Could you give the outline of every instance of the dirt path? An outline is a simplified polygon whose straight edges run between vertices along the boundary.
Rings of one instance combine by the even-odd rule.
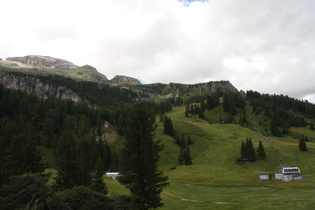
[[[204,202],[199,200],[194,200],[182,198],[175,196],[167,194],[162,192],[162,194],[168,197],[169,197],[180,200],[184,201],[197,202]]]

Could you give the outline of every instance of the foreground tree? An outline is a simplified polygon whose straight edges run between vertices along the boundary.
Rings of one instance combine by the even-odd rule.
[[[49,198],[48,188],[45,182],[41,176],[33,174],[23,174],[25,175],[13,176],[11,177],[10,182],[3,186],[0,190],[0,209],[6,210],[15,209],[51,209],[49,206],[48,196]]]
[[[159,153],[163,147],[160,143],[160,141],[153,141],[156,126],[154,113],[149,110],[144,103],[137,103],[132,108],[127,118],[126,140],[121,151],[120,173],[123,175],[119,178],[119,182],[124,185],[131,191],[132,199],[132,208],[137,209],[144,209],[155,208],[163,206],[160,196],[163,187],[168,185],[168,177],[163,176],[163,172],[157,170],[157,165],[159,158]]]

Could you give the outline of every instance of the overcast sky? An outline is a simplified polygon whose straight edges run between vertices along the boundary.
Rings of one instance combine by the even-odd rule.
[[[80,66],[87,64],[91,65],[110,79],[117,75],[125,75],[140,79],[146,83],[160,82],[165,83],[175,82],[191,84],[219,80],[228,80],[239,90],[256,90],[262,93],[282,94],[301,99],[307,99],[315,104],[315,0],[214,0],[186,1],[186,5],[177,0],[35,0],[3,0],[1,6],[0,58],[5,59],[12,56],[43,55],[64,59]]]

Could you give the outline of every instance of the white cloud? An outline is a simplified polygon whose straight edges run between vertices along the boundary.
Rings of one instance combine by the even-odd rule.
[[[251,89],[269,93],[286,94],[293,97],[304,98],[313,98],[315,93],[315,67],[313,58],[315,53],[315,28],[314,24],[315,16],[315,1],[311,0],[211,0],[207,2],[194,1],[190,3],[189,7],[184,7],[182,3],[176,0],[99,0],[85,1],[81,0],[51,1],[31,0],[27,1],[19,0],[6,1],[1,3],[2,10],[0,14],[2,31],[0,35],[0,58],[33,54],[47,55],[66,59],[78,65],[90,64],[94,66],[109,78],[119,74],[140,78],[147,82],[175,82],[190,83],[205,82],[211,80],[229,80],[239,89],[247,90]]]

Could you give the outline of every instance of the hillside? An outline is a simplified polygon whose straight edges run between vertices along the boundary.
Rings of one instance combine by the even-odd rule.
[[[16,63],[0,65],[0,151],[0,186],[7,190],[0,190],[0,209],[5,199],[10,199],[10,178],[27,173],[37,174],[44,171],[49,177],[48,186],[56,185],[58,191],[50,191],[45,188],[47,199],[54,205],[60,205],[48,196],[53,193],[62,202],[66,202],[73,196],[75,186],[84,186],[88,188],[93,180],[90,175],[95,173],[97,163],[101,164],[103,171],[119,171],[119,150],[125,138],[126,120],[132,104],[141,101],[155,112],[157,125],[155,140],[161,139],[164,146],[158,166],[169,179],[171,185],[163,189],[162,198],[165,205],[162,209],[310,209],[315,205],[313,198],[315,191],[315,168],[312,164],[315,160],[315,133],[314,129],[315,113],[315,104],[281,95],[262,94],[254,91],[240,92],[228,81],[211,81],[207,83],[191,84],[139,84],[131,78],[119,76],[115,80],[116,85],[89,81],[88,74],[96,70],[89,66],[78,67],[76,73],[82,80],[75,79],[61,74],[50,74],[48,69],[15,68]],[[259,181],[259,174],[273,174],[277,167],[282,164],[299,167],[306,178],[290,182],[276,181]],[[260,140],[266,150],[266,158],[250,162],[240,161],[242,140],[251,139],[256,151]],[[115,180],[104,178],[108,188],[108,202],[113,202],[114,198],[129,195],[128,191]],[[185,142],[185,151],[189,148],[192,165],[184,164],[180,156],[182,152],[181,137]],[[167,118],[171,118],[176,137],[165,134],[165,122]],[[298,146],[301,139],[307,144],[307,151],[300,151]],[[62,173],[70,175],[61,180]],[[3,197],[3,193],[8,193],[9,197]],[[192,140],[188,144],[188,136]]]
[[[6,87],[11,89],[25,91],[29,93],[34,93],[38,96],[44,98],[55,95],[64,99],[70,99],[76,101],[86,101],[98,105],[103,105],[97,92],[104,87],[107,87],[111,89],[119,88],[127,92],[131,92],[135,101],[144,101],[174,98],[180,98],[184,100],[197,97],[204,97],[209,93],[216,93],[221,94],[228,92],[239,92],[229,81],[211,81],[207,83],[191,84],[181,84],[177,83],[161,84],[160,83],[143,85],[137,80],[133,78],[119,75],[115,76],[112,80],[108,80],[94,68],[90,66],[76,67],[75,69],[61,70],[55,71],[54,69],[46,68],[33,68],[17,62],[0,61],[0,83]],[[88,90],[95,91],[93,95],[88,93],[82,94]]]
[[[314,193],[315,168],[312,163],[315,161],[315,142],[307,142],[308,152],[301,152],[298,148],[298,140],[296,136],[306,135],[315,138],[315,132],[311,131],[307,128],[290,128],[289,134],[282,138],[276,137],[272,137],[269,144],[268,140],[263,136],[250,129],[234,124],[210,124],[203,120],[196,118],[185,118],[184,113],[185,107],[177,107],[166,114],[173,119],[174,129],[190,136],[194,140],[194,144],[190,146],[193,164],[188,166],[177,166],[175,170],[170,170],[176,163],[171,163],[170,159],[176,159],[179,149],[172,139],[167,138],[161,129],[162,125],[160,123],[158,129],[156,138],[162,138],[166,149],[162,154],[160,166],[169,177],[172,185],[164,190],[163,197],[165,204],[164,209],[264,209],[270,208],[277,209],[287,208],[292,209],[297,208],[310,209],[314,204],[312,197]],[[290,183],[286,183],[281,181],[259,181],[259,174],[273,174],[279,164],[286,164],[292,166],[298,166],[306,177],[304,180],[297,180]],[[255,149],[256,149],[260,140],[263,142],[267,155],[265,160],[258,160],[252,163],[236,163],[236,160],[240,155],[241,142],[248,137],[252,138]]]

